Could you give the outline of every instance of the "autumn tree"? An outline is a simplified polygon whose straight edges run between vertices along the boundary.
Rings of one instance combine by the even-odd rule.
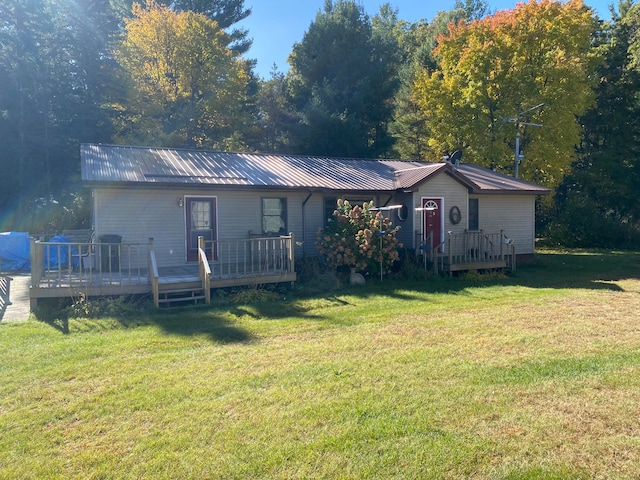
[[[162,146],[208,147],[226,150],[244,148],[244,141],[239,136],[236,127],[246,121],[245,101],[248,78],[245,62],[234,52],[228,48],[228,36],[216,23],[205,16],[191,11],[175,12],[150,0],[143,6],[134,3],[132,18],[126,22],[126,36],[116,52],[116,58],[125,70],[129,93],[128,98],[117,121],[119,129],[117,141]]]
[[[428,146],[429,133],[427,116],[419,104],[413,90],[414,83],[424,69],[435,70],[439,64],[433,52],[437,44],[437,38],[446,35],[449,31],[449,25],[455,25],[464,20],[480,19],[486,14],[488,6],[483,0],[456,0],[454,8],[448,11],[441,11],[430,21],[423,20],[410,24],[399,21],[395,31],[402,58],[398,70],[399,88],[394,100],[394,110],[390,127],[390,132],[394,138],[393,157],[416,160],[432,159],[433,155]]]
[[[438,39],[437,53],[439,65],[435,70],[425,70],[415,84],[414,91],[429,122],[429,146],[436,155],[462,148],[470,161],[505,172],[514,173],[514,154],[516,133],[520,133],[520,145],[527,158],[520,167],[521,178],[553,187],[558,185],[576,158],[575,147],[580,141],[581,130],[578,118],[594,103],[594,70],[598,60],[591,43],[597,25],[591,10],[584,6],[581,0],[571,0],[565,3],[548,0],[531,0],[483,19],[451,25],[449,33]],[[541,108],[531,111],[529,116],[521,117],[516,115],[542,103]],[[525,126],[525,123],[538,123],[544,127]]]
[[[197,13],[201,13],[217,23],[220,28],[224,30],[229,34],[230,48],[239,53],[246,53],[250,48],[252,41],[248,37],[248,30],[241,28],[231,27],[251,15],[251,9],[244,6],[244,0],[159,0],[159,3],[166,4],[172,11],[191,11]]]

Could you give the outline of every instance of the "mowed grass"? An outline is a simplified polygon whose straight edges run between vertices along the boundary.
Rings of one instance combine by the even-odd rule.
[[[517,479],[639,478],[640,466],[640,253],[546,252],[508,278],[476,281],[460,278],[407,282],[370,280],[365,287],[349,287],[307,299],[292,294],[276,303],[219,306],[147,313],[125,320],[70,320],[66,334],[54,325],[36,321],[0,325],[0,478],[165,479],[339,478],[416,479],[466,478]]]

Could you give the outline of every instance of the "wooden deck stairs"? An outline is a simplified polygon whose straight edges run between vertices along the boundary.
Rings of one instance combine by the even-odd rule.
[[[166,282],[168,283],[161,282],[158,286],[158,302],[160,307],[169,307],[182,305],[190,303],[197,304],[203,304],[207,301],[202,283],[199,279],[194,281]]]

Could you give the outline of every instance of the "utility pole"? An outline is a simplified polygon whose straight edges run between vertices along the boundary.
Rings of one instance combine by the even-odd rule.
[[[523,155],[520,151],[520,134],[519,129],[520,125],[542,127],[542,124],[537,124],[533,123],[525,122],[521,120],[524,115],[529,112],[544,106],[544,102],[521,112],[516,114],[515,118],[511,119],[503,119],[503,123],[504,122],[514,123],[516,127],[516,131],[514,163],[514,177],[518,179],[519,173],[519,165],[520,161],[523,157]]]
[[[518,179],[519,173],[519,164],[521,160],[524,156],[520,150],[520,133],[518,130],[516,134],[515,149],[515,153],[514,160],[515,158],[514,177]],[[518,124],[516,124],[516,128],[518,128]]]

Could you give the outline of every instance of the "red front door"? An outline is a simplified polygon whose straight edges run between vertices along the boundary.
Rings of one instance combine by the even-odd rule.
[[[432,240],[434,248],[438,247],[443,240],[442,235],[443,228],[442,223],[442,198],[422,198],[422,205],[424,216],[423,218],[424,226],[423,232],[425,244],[430,245]],[[433,240],[428,237],[430,233]]]
[[[187,255],[187,261],[198,261],[198,236],[204,236],[207,255],[211,261],[212,241],[217,240],[216,223],[216,199],[212,197],[186,197],[185,201],[186,211],[186,233]]]

